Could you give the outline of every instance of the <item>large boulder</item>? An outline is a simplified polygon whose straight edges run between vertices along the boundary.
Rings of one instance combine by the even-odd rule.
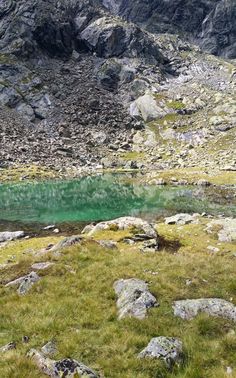
[[[207,225],[207,229],[206,229],[208,233],[212,233],[217,232],[219,241],[224,242],[232,242],[236,241],[236,219],[230,218],[223,218],[225,219],[220,219],[214,220],[208,223]]]
[[[197,215],[192,215],[185,213],[179,213],[181,214],[177,214],[174,216],[169,217],[165,218],[165,223],[171,225],[177,224],[178,225],[183,225],[193,223],[197,223]]]
[[[88,367],[82,363],[75,360],[69,358],[57,361],[51,360],[53,359],[48,358],[42,353],[32,348],[28,354],[28,355],[35,363],[41,372],[53,378],[62,377],[71,377],[69,378],[77,377],[98,378],[99,376],[92,370]]]
[[[134,109],[137,109],[140,114],[145,122],[149,122],[159,118],[161,118],[166,114],[161,107],[158,106],[156,101],[153,95],[151,94],[146,94],[140,97],[132,104],[131,105],[130,112],[131,110],[131,115],[134,115]]]
[[[5,231],[7,232],[0,232],[0,243],[3,242],[11,241],[14,240],[24,237],[25,235],[24,231],[19,231],[11,232]]]
[[[159,359],[164,360],[166,364],[170,367],[176,363],[178,363],[182,362],[183,356],[183,350],[182,343],[179,339],[161,336],[151,339],[151,340],[147,346],[143,351],[139,353],[138,357],[141,358],[155,358]]]
[[[198,314],[202,312],[215,317],[220,317],[236,322],[236,308],[233,304],[222,299],[216,298],[202,298],[198,299],[191,299],[176,301],[173,306],[174,311],[174,315],[186,320],[190,320],[197,316]]]
[[[162,63],[164,62],[164,58],[160,51],[158,45],[153,37],[139,28],[132,24],[129,24],[122,20],[117,18],[113,18],[108,16],[104,16],[92,22],[80,33],[79,37],[85,46],[86,45],[89,50],[95,52],[100,57],[108,58],[113,57],[129,57],[133,58],[135,57],[149,59]]]
[[[158,303],[156,299],[149,291],[147,283],[141,280],[132,278],[133,279],[123,279],[119,280],[114,283],[114,288],[115,292],[118,297],[117,303],[119,318],[120,319],[127,317],[134,317],[138,319],[144,319],[147,314],[147,309],[158,306]]]
[[[157,238],[157,234],[155,230],[148,222],[136,217],[122,217],[121,218],[113,219],[115,220],[101,222],[96,225],[89,228],[89,230],[88,235],[91,236],[96,234],[97,232],[105,230],[110,230],[114,231],[119,230],[125,230],[130,231],[136,233],[140,233],[140,232],[144,234],[149,238]],[[87,225],[83,232],[85,232],[88,228]]]

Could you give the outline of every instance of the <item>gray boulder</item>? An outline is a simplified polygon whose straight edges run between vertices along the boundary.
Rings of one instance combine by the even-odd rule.
[[[16,231],[14,232],[0,232],[0,243],[3,242],[15,240],[21,238],[25,236],[25,235],[24,231]]]
[[[121,19],[104,16],[92,22],[83,30],[79,36],[80,40],[87,46],[90,51],[94,51],[100,57],[108,58],[113,57],[129,57],[133,58],[135,57],[149,59],[163,63],[164,59],[154,38],[152,38],[150,34],[144,32],[143,30],[132,24],[127,23]]]
[[[222,299],[216,298],[203,298],[199,299],[191,299],[176,301],[173,306],[174,311],[174,315],[186,320],[190,320],[197,316],[198,314],[202,312],[215,317],[220,317],[236,322],[236,308],[233,304]]]
[[[58,252],[65,248],[67,248],[73,245],[75,245],[81,243],[82,239],[82,237],[78,236],[70,236],[65,238],[59,242],[54,246],[50,249],[50,251],[54,251]]]
[[[130,217],[122,217],[109,221],[101,222],[99,223],[91,229],[88,233],[89,237],[95,234],[100,231],[107,230],[130,230],[136,232],[140,232],[144,233],[147,237],[152,238],[157,238],[157,234],[153,227],[147,222],[141,219],[142,218]]]
[[[206,229],[208,233],[214,233],[216,229],[217,231],[219,241],[224,242],[232,242],[236,241],[236,219],[230,218],[226,218],[222,219],[214,220],[207,224],[207,228]]]
[[[147,346],[138,356],[140,358],[155,358],[164,360],[166,364],[170,367],[174,365],[175,363],[179,363],[182,362],[183,356],[183,350],[182,343],[179,339],[175,338],[165,337],[161,336],[151,339],[151,340]]]
[[[140,97],[135,101],[136,107],[139,111],[142,116],[143,120],[146,122],[150,122],[158,118],[162,118],[166,113],[157,104],[154,97],[150,94],[146,94]]]
[[[69,378],[77,377],[98,378],[99,376],[92,370],[84,364],[73,359],[68,358],[63,360],[55,361],[51,359],[44,356],[44,354],[34,349],[31,349],[28,354],[28,357],[32,358],[32,359],[41,372],[53,378],[64,377],[71,377]]]
[[[181,214],[177,214],[174,216],[165,218],[165,224],[173,225],[175,224],[179,225],[183,225],[193,223],[197,223],[197,217],[196,215],[192,215],[185,213],[179,213]]]
[[[155,297],[149,292],[147,283],[141,280],[133,278],[134,279],[120,279],[114,283],[114,288],[115,292],[118,297],[117,303],[119,318],[120,319],[127,317],[134,317],[138,319],[144,319],[147,314],[147,309],[158,306],[158,303]]]
[[[20,285],[17,291],[19,295],[23,295],[27,294],[27,293],[31,288],[34,284],[35,283],[40,280],[40,277],[34,272],[32,272],[24,278],[20,284]]]

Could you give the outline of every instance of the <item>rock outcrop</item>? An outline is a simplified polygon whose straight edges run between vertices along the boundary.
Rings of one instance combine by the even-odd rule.
[[[98,378],[99,376],[88,367],[82,363],[75,360],[69,358],[57,361],[51,359],[44,356],[44,354],[32,348],[28,354],[28,355],[35,363],[41,372],[53,378],[62,377],[70,377],[72,378],[78,376],[92,378]]]
[[[92,226],[88,233],[89,236],[95,235],[97,232],[105,230],[109,230],[113,231],[120,230],[126,230],[131,232],[135,234],[143,234],[148,238],[152,239],[153,238],[157,238],[157,234],[153,227],[146,221],[142,220],[141,218],[129,217],[122,217],[109,221],[101,222],[94,226]]]
[[[220,317],[236,322],[236,308],[233,304],[222,299],[214,298],[202,298],[200,299],[191,299],[176,301],[173,306],[175,316],[181,317],[181,318],[186,320],[190,320],[197,316],[198,314],[202,312],[215,317]]]
[[[138,358],[155,358],[159,359],[164,360],[168,367],[172,367],[175,363],[181,363],[183,359],[183,348],[182,343],[179,339],[167,337],[160,336],[152,339],[147,346],[143,351],[139,353]]]
[[[134,317],[138,319],[143,319],[147,316],[147,311],[149,308],[158,306],[158,303],[155,297],[149,292],[148,288],[148,284],[141,280],[132,278],[134,279],[123,279],[119,280],[114,283],[114,288],[115,292],[118,297],[117,303],[119,318],[120,319],[127,317]]]
[[[167,33],[180,34],[184,33],[188,38],[193,39],[201,45],[208,52],[218,55],[222,55],[231,58],[236,58],[236,29],[235,25],[236,9],[235,0],[152,0],[148,2],[141,0],[136,1],[130,0],[120,0],[116,2],[112,0],[103,0],[103,4],[112,12],[118,15],[122,15],[125,19],[130,20],[146,27],[150,31],[157,33]]]

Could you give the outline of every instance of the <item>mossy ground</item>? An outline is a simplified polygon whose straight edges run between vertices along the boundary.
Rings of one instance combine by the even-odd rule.
[[[204,229],[206,222],[203,218],[201,225],[167,226],[162,223],[157,225],[157,230],[162,237],[168,240],[178,240],[181,244],[180,249],[174,253],[167,248],[158,253],[141,253],[137,245],[130,246],[120,241],[130,233],[117,231],[101,232],[95,238],[120,240],[117,250],[110,250],[99,246],[94,242],[88,240],[79,245],[65,249],[60,256],[55,257],[49,253],[40,257],[33,255],[28,249],[40,249],[48,244],[50,238],[26,240],[12,243],[0,250],[1,255],[8,255],[7,250],[12,249],[18,257],[15,264],[0,270],[0,280],[5,281],[7,276],[11,279],[29,271],[33,261],[44,261],[51,260],[56,263],[46,271],[41,272],[42,279],[23,298],[17,295],[15,288],[0,287],[0,346],[12,341],[18,342],[17,349],[1,356],[0,369],[2,378],[38,378],[44,376],[25,355],[31,347],[39,348],[49,340],[55,339],[58,347],[58,352],[55,358],[72,357],[83,362],[108,378],[167,378],[171,377],[202,378],[221,378],[227,376],[225,372],[228,365],[236,369],[235,355],[236,347],[236,326],[229,321],[201,315],[191,321],[185,321],[173,316],[172,304],[174,300],[189,298],[208,297],[219,297],[236,303],[236,286],[235,271],[236,267],[235,244],[219,244],[214,234],[209,236]],[[117,320],[116,299],[112,286],[116,279],[135,277],[149,281],[151,292],[159,299],[160,307],[149,310],[147,318],[142,321],[134,319]],[[160,361],[142,360],[137,359],[137,355],[151,338],[159,335],[179,337],[183,340],[186,358],[183,367],[177,367],[170,373]],[[207,245],[218,246],[221,251],[214,254],[207,250]],[[20,339],[26,335],[30,337],[29,344],[23,344]],[[187,285],[186,280],[191,280],[191,284]],[[56,242],[57,236],[50,241]],[[23,254],[24,248],[28,253]]]
[[[34,165],[27,165],[25,166],[20,166],[5,168],[0,169],[0,183],[7,182],[18,182],[24,180],[34,180],[51,179],[59,177],[59,173],[53,170],[46,167]]]
[[[219,185],[236,185],[236,173],[232,171],[224,171],[216,170],[209,173],[207,170],[200,167],[195,167],[193,168],[185,168],[173,169],[157,172],[152,174],[152,178],[162,178],[168,182],[170,182],[174,178],[178,180],[186,180],[190,184],[196,183],[199,179],[204,179],[208,181],[212,184]]]

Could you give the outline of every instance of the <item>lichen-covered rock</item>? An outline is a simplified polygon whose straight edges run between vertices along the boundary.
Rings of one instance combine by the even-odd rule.
[[[144,281],[137,279],[134,278],[130,279],[123,279],[119,280],[114,283],[114,288],[115,292],[118,297],[117,303],[119,318],[120,319],[127,317],[134,317],[140,319],[144,319],[147,313],[147,309],[158,306],[158,303],[156,299],[150,292],[148,288],[148,284]]]
[[[59,242],[54,246],[51,249],[51,251],[55,251],[58,252],[65,248],[67,248],[74,245],[81,243],[82,239],[82,237],[78,236],[70,236],[65,238]]]
[[[190,320],[197,316],[198,314],[202,312],[215,317],[220,317],[236,322],[236,307],[231,303],[225,300],[217,298],[201,298],[199,299],[189,299],[185,300],[175,301],[173,307],[174,311],[174,315],[186,320]]]
[[[0,353],[5,353],[11,350],[16,349],[16,344],[15,342],[11,342],[1,347],[0,348]]]
[[[17,291],[19,295],[25,295],[31,288],[34,284],[35,283],[40,280],[40,277],[35,272],[31,272],[29,275],[25,276],[20,285]]]
[[[207,224],[207,229],[206,229],[208,233],[214,233],[217,229],[218,237],[219,241],[224,242],[232,242],[236,241],[236,219],[230,218],[226,218],[222,219],[214,220]]]
[[[15,240],[21,238],[25,236],[25,235],[24,231],[20,231],[10,232],[6,231],[8,232],[0,232],[0,243],[3,242]]]
[[[44,355],[51,356],[52,356],[57,353],[57,349],[56,344],[54,341],[50,341],[46,343],[41,349],[41,351],[42,351]]]
[[[183,357],[183,348],[182,343],[179,339],[175,338],[161,336],[151,339],[151,340],[147,346],[138,356],[140,358],[155,358],[164,360],[166,364],[170,367],[176,363],[180,363],[182,361]]]
[[[99,376],[92,370],[88,367],[82,363],[70,358],[64,359],[57,361],[51,359],[46,357],[40,352],[32,348],[28,354],[28,355],[35,363],[40,370],[45,374],[53,378],[63,377],[66,378],[66,377],[70,378],[77,377],[98,378]]]
[[[197,216],[195,215],[191,215],[186,213],[179,213],[181,214],[177,214],[174,216],[165,218],[165,223],[171,225],[177,224],[178,225],[183,225],[191,223],[197,223]]]
[[[37,282],[40,278],[37,274],[37,273],[33,271],[28,274],[24,276],[18,278],[12,281],[8,282],[5,286],[6,287],[11,287],[18,286],[18,293],[21,294],[25,294],[35,282]]]
[[[100,231],[107,230],[128,230],[138,232],[142,232],[148,236],[150,238],[157,238],[157,234],[153,227],[147,222],[139,218],[133,217],[122,217],[110,221],[100,222],[89,231],[88,235],[91,236]]]

